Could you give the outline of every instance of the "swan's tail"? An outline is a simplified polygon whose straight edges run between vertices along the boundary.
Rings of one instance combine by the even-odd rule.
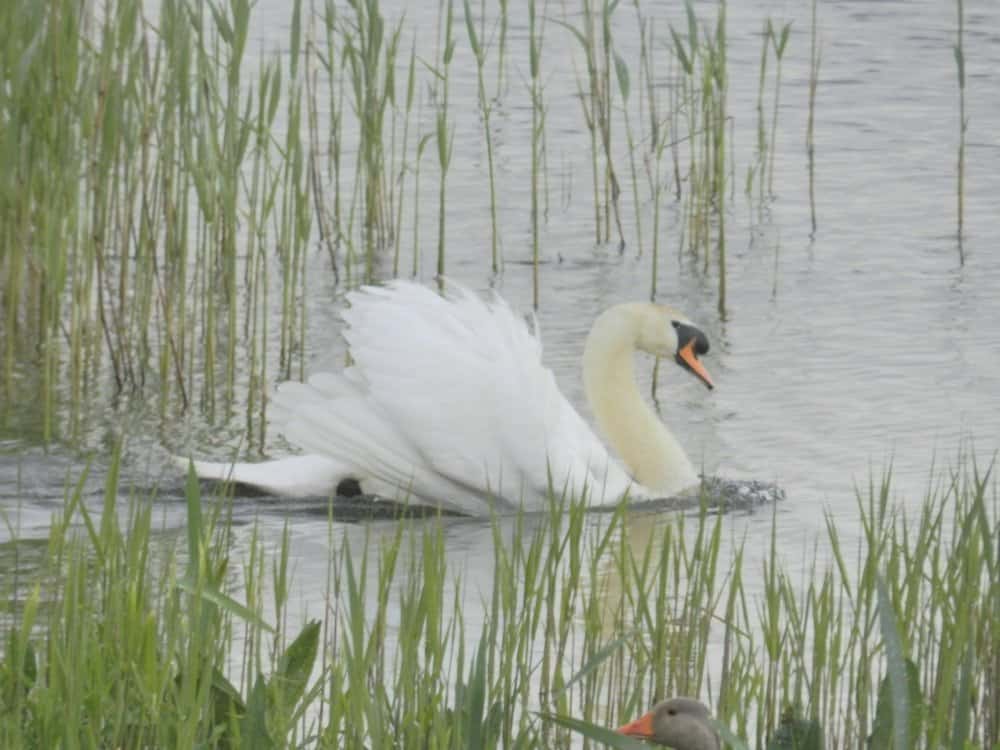
[[[307,384],[292,382],[281,384],[272,400],[273,414],[281,413],[280,422],[284,437],[305,450],[318,453],[329,451],[331,445],[350,462],[353,475],[378,479],[381,492],[410,492],[421,476],[421,457],[393,428],[367,397],[352,395],[331,397],[328,386],[337,376],[325,375],[311,379]]]
[[[296,496],[322,496],[335,494],[339,482],[350,475],[339,464],[323,456],[304,455],[256,463],[241,463],[192,461],[195,473],[200,479],[223,482],[231,482],[275,495]],[[173,462],[186,471],[189,464],[189,459],[174,455]]]

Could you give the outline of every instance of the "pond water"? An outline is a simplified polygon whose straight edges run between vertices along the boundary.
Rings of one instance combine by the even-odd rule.
[[[956,165],[959,129],[954,6],[944,2],[822,2],[818,21],[822,55],[815,124],[817,232],[811,235],[805,143],[809,65],[809,4],[759,1],[729,4],[728,32],[735,191],[728,207],[728,305],[724,320],[716,311],[716,276],[679,248],[680,208],[666,198],[657,298],[683,310],[706,331],[713,346],[705,361],[718,386],[710,393],[693,380],[665,366],[658,393],[663,415],[695,461],[714,474],[774,481],[786,488],[788,500],[777,508],[777,533],[791,562],[807,560],[830,512],[848,544],[859,537],[854,487],[892,464],[897,498],[915,508],[924,499],[932,466],[953,464],[964,445],[986,462],[1000,446],[1000,256],[997,251],[1000,197],[1000,5],[990,0],[966,1],[967,129],[964,265],[956,242]],[[547,114],[549,205],[543,228],[539,318],[546,360],[569,399],[589,417],[578,368],[585,335],[597,312],[615,302],[649,297],[651,205],[644,205],[645,251],[640,255],[632,231],[630,188],[622,196],[627,248],[594,243],[588,135],[575,91],[576,40],[562,26],[548,24],[542,58]],[[505,268],[497,278],[489,272],[489,193],[474,66],[458,15],[450,108],[456,130],[447,201],[448,274],[480,290],[494,288],[520,310],[531,307],[530,147],[531,111],[527,90],[527,14],[512,11],[506,90],[494,113],[500,222]],[[184,524],[178,477],[167,456],[181,446],[201,457],[227,458],[240,450],[241,422],[210,426],[197,414],[166,422],[141,407],[104,404],[81,452],[71,447],[39,447],[30,405],[9,406],[0,454],[0,503],[21,537],[43,537],[51,513],[61,505],[67,477],[76,477],[91,454],[95,461],[87,487],[95,503],[102,490],[102,468],[117,435],[124,433],[131,481],[138,487],[162,486],[160,505],[167,526]],[[746,170],[755,161],[757,88],[762,26],[767,17],[794,23],[783,63],[773,198],[760,208],[742,193]],[[325,517],[266,500],[244,498],[237,512],[277,538],[285,522],[291,527],[298,593],[304,612],[323,590],[330,541]],[[323,252],[311,258],[307,371],[335,368],[344,360],[336,314],[343,290],[335,285]],[[487,590],[491,584],[490,523],[465,520],[450,527],[446,540],[468,588]],[[437,232],[437,174],[434,156],[426,158],[421,177],[419,278],[432,282]],[[279,50],[287,38],[289,3],[259,0],[251,30],[257,50]],[[748,536],[750,550],[768,546],[772,512],[731,517],[731,539]],[[407,9],[404,39],[416,32],[432,56],[437,4],[417,2]],[[639,59],[635,17],[623,3],[616,16],[616,40],[623,59]],[[675,10],[643,8],[657,19],[658,59],[667,66],[666,23],[684,24],[680,3]],[[337,525],[333,543],[387,530],[383,523]],[[703,18],[715,18],[714,4],[698,3]],[[651,382],[652,361],[641,365],[646,390]],[[386,17],[399,18],[402,9],[384,2]],[[619,174],[627,185],[627,160],[620,159]],[[415,250],[403,242],[405,268]],[[431,105],[425,106],[424,128],[432,122]],[[271,453],[286,450],[274,436]]]

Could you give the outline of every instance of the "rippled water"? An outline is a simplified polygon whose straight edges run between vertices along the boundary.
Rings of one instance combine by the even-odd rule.
[[[965,265],[960,265],[956,237],[956,159],[959,123],[954,44],[955,9],[946,2],[821,2],[822,67],[816,114],[816,194],[819,229],[810,237],[805,138],[809,43],[806,3],[731,2],[728,25],[736,191],[728,213],[729,303],[725,321],[716,313],[714,277],[680,252],[676,206],[665,212],[659,299],[684,310],[706,330],[713,347],[705,361],[718,387],[711,393],[670,367],[661,378],[659,394],[664,416],[694,459],[713,473],[778,481],[789,498],[777,511],[778,533],[792,562],[806,559],[806,549],[823,530],[823,511],[834,515],[846,540],[857,534],[853,486],[892,463],[899,497],[914,506],[923,499],[932,463],[952,463],[965,440],[985,461],[1000,447],[1000,232],[1000,6],[991,0],[967,1],[968,146],[967,151]],[[548,26],[543,54],[551,194],[544,234],[540,320],[546,359],[570,399],[586,412],[578,366],[586,331],[596,314],[611,303],[648,296],[651,255],[639,256],[633,238],[625,252],[593,244],[588,136],[576,97],[571,59],[577,44],[564,29]],[[489,197],[473,66],[462,35],[452,71],[455,156],[448,184],[448,271],[478,289],[493,286],[522,310],[531,306],[531,268],[518,262],[530,257],[530,109],[525,89],[527,18],[513,15],[508,89],[495,116],[502,244],[507,266],[497,280],[489,275]],[[96,461],[87,489],[95,502],[102,490],[101,471],[116,434],[127,432],[130,472],[138,486],[165,485],[161,504],[167,525],[183,524],[183,505],[173,498],[180,481],[165,457],[180,444],[215,458],[231,455],[241,443],[240,421],[217,429],[192,416],[184,423],[162,423],[139,407],[109,406],[87,441]],[[67,477],[77,475],[85,461],[68,447],[39,448],[30,405],[9,407],[0,453],[0,504],[23,537],[43,536],[52,510],[60,506]],[[745,174],[754,157],[761,27],[767,16],[794,22],[784,66],[775,166],[775,199],[760,213],[741,194]],[[329,541],[326,518],[247,498],[239,511],[276,535],[290,523],[300,600],[307,603],[324,584]],[[312,260],[309,369],[336,367],[344,355],[336,321],[337,293],[324,256]],[[446,539],[469,587],[486,590],[492,582],[488,523],[451,522]],[[425,281],[432,277],[436,237],[436,168],[428,158],[422,179],[420,264]],[[253,23],[257,49],[277,49],[287,37],[289,6],[279,0],[260,0]],[[758,535],[770,534],[771,512],[731,518],[732,539]],[[432,40],[437,4],[415,4],[408,12],[406,28]],[[617,41],[625,58],[637,58],[634,18],[623,6],[617,15]],[[393,527],[380,522],[367,527],[338,526],[338,534],[357,536]],[[632,210],[626,189],[622,206],[628,233]],[[656,28],[666,38],[666,20],[682,21],[666,12]],[[699,9],[714,18],[714,5],[701,3]],[[648,386],[652,362],[642,368]]]

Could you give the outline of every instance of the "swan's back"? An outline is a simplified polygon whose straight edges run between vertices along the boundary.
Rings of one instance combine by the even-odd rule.
[[[366,287],[348,295],[349,306],[342,314],[353,365],[338,375],[324,374],[311,378],[308,384],[285,384],[275,397],[285,436],[305,449],[337,459],[347,470],[375,480],[378,493],[389,488],[468,513],[484,513],[486,501],[529,506],[541,503],[551,480],[558,491],[566,481],[575,493],[585,486],[603,496],[621,495],[631,480],[612,460],[598,438],[560,392],[551,371],[542,365],[540,340],[500,297],[488,302],[457,284],[447,284],[445,298],[418,284],[395,280],[384,287]]]

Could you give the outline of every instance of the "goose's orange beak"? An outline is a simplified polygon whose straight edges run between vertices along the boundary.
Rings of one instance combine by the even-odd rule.
[[[678,362],[695,374],[709,389],[714,389],[714,384],[710,376],[705,368],[698,358],[695,352],[695,339],[691,339],[685,346],[678,350],[677,354]]]
[[[616,732],[620,734],[641,738],[649,739],[654,737],[653,718],[653,712],[650,712],[635,720],[618,728]]]

